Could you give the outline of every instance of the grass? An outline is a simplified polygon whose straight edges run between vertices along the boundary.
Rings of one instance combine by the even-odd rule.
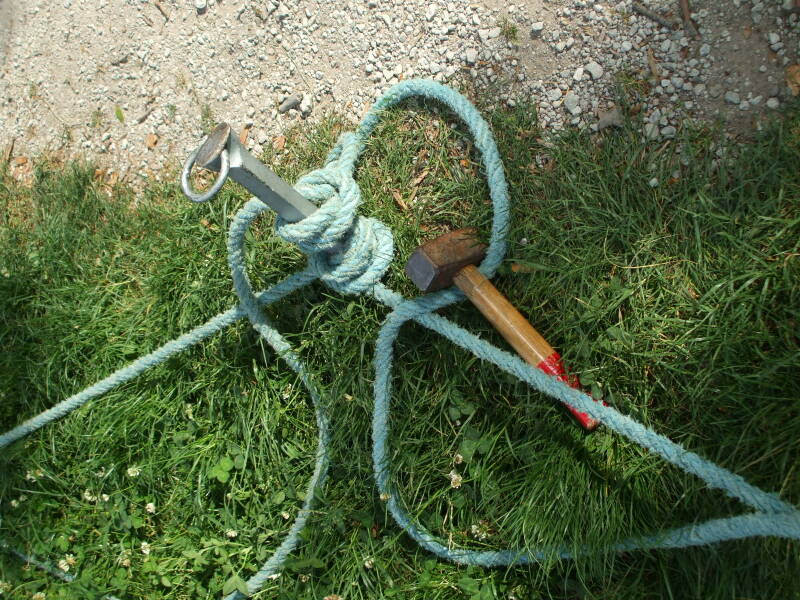
[[[714,132],[685,128],[673,143],[642,145],[636,124],[595,136],[572,132],[546,144],[530,106],[491,114],[515,203],[507,262],[495,282],[561,353],[586,386],[626,413],[795,504],[800,504],[800,448],[798,307],[800,303],[800,112],[791,113],[764,136],[719,160]],[[596,549],[577,561],[548,560],[529,568],[489,570],[443,564],[414,545],[389,518],[372,482],[370,455],[373,339],[387,311],[369,298],[343,296],[313,284],[266,311],[309,363],[333,414],[332,469],[319,509],[282,576],[268,584],[258,598],[360,599],[791,598],[800,595],[798,543],[777,539],[753,539],[679,551],[605,553],[603,546],[622,537],[741,512],[743,508],[603,428],[586,436],[551,402],[416,325],[407,325],[398,343],[392,440],[397,487],[424,525],[454,543],[483,549],[563,543]],[[13,598],[95,598],[106,592],[127,598],[216,598],[252,573],[281,541],[311,472],[316,427],[306,392],[245,323],[240,323],[11,447],[0,457],[0,538],[54,564],[68,559],[79,579],[68,585],[0,554],[0,575]],[[88,165],[57,166],[41,161],[31,187],[20,186],[4,171],[0,180],[0,422],[5,430],[234,304],[225,259],[226,225],[247,196],[231,183],[210,204],[190,205],[173,185],[152,183],[136,203],[123,187],[107,198]],[[397,256],[384,282],[407,295],[415,294],[401,267],[415,245],[449,228],[490,222],[486,190],[469,138],[443,114],[432,115],[411,105],[392,113],[377,132],[358,169],[365,212],[391,225]],[[313,129],[294,131],[282,152],[264,156],[288,180],[318,165],[345,125],[333,118]],[[298,250],[275,238],[264,221],[251,236],[249,254],[255,286],[268,286],[305,263]],[[505,347],[472,307],[448,308],[447,316]],[[452,469],[464,478],[459,489],[449,486]]]

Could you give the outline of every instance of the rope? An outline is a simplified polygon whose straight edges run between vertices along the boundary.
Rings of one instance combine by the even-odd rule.
[[[392,260],[393,244],[391,233],[381,222],[355,214],[361,200],[359,187],[353,178],[356,162],[385,110],[410,97],[431,98],[449,107],[467,126],[481,155],[495,215],[486,257],[479,268],[486,277],[493,277],[504,255],[509,218],[509,200],[502,162],[488,125],[469,101],[453,90],[431,81],[411,80],[396,85],[377,101],[355,132],[342,135],[321,168],[301,177],[295,189],[321,207],[301,222],[287,223],[278,218],[275,228],[280,237],[297,244],[308,256],[307,268],[256,294],[248,280],[244,258],[245,232],[267,206],[253,198],[233,217],[228,240],[228,260],[239,305],[225,312],[0,436],[1,449],[176,354],[245,317],[306,385],[312,398],[319,433],[314,471],[309,482],[305,500],[282,544],[247,583],[248,594],[255,594],[269,578],[279,573],[287,557],[297,546],[316,497],[315,491],[324,484],[328,467],[329,421],[322,399],[302,362],[260,309],[317,279],[344,294],[369,294],[392,309],[378,333],[374,360],[373,467],[377,486],[396,522],[420,545],[440,557],[457,563],[493,567],[531,563],[555,555],[569,559],[589,551],[583,548],[575,552],[562,547],[542,547],[531,552],[512,548],[496,551],[478,551],[448,547],[408,513],[390,478],[389,438],[394,344],[403,325],[412,319],[548,395],[598,419],[613,430],[755,510],[747,514],[683,526],[653,536],[628,538],[610,547],[617,551],[686,547],[758,536],[772,536],[800,540],[800,510],[747,482],[743,478],[691,452],[624,415],[561,382],[438,315],[434,311],[464,299],[462,292],[451,289],[409,300],[379,282]],[[226,600],[246,597],[236,590]]]

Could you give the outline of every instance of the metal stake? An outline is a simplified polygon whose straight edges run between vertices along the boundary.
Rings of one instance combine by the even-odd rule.
[[[199,149],[189,156],[183,168],[181,183],[185,195],[195,202],[204,202],[214,196],[228,177],[242,185],[257,198],[268,205],[288,222],[297,222],[315,212],[318,207],[294,190],[291,186],[255,157],[243,146],[228,124],[222,122],[213,131]],[[192,168],[195,164],[220,174],[213,185],[207,192],[197,192],[192,189],[189,178]]]

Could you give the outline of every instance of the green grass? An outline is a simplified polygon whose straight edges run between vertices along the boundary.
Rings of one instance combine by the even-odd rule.
[[[798,326],[800,299],[800,115],[797,111],[726,161],[715,160],[717,137],[709,130],[685,128],[676,142],[644,146],[635,124],[599,135],[570,133],[545,146],[530,106],[491,115],[515,203],[508,259],[495,282],[560,352],[586,385],[624,412],[793,503],[800,504],[800,358]],[[300,550],[258,598],[319,599],[334,593],[346,599],[797,598],[800,557],[796,541],[753,539],[684,550],[607,554],[601,547],[624,536],[650,533],[696,520],[737,514],[745,509],[605,429],[586,436],[552,402],[415,324],[405,326],[397,346],[392,444],[398,489],[423,524],[453,543],[482,549],[562,543],[597,549],[588,557],[521,568],[490,570],[449,565],[418,549],[388,516],[372,481],[370,451],[373,339],[388,310],[368,298],[343,296],[313,284],[266,311],[304,357],[325,393],[334,427],[330,481]],[[311,470],[316,431],[307,393],[245,323],[240,323],[6,450],[0,459],[0,538],[54,564],[72,554],[79,581],[67,585],[0,554],[0,578],[11,586],[10,597],[93,598],[105,592],[126,598],[219,598],[222,589],[251,574],[279,543],[300,501]],[[225,257],[226,225],[247,196],[231,183],[210,204],[190,205],[173,185],[152,184],[136,203],[125,188],[107,198],[87,165],[57,166],[39,162],[31,188],[20,186],[5,171],[0,179],[0,420],[4,431],[234,304]],[[398,251],[384,282],[407,295],[415,294],[401,267],[415,245],[449,228],[490,222],[486,189],[468,137],[442,114],[432,116],[409,105],[382,124],[358,168],[365,212],[391,226]],[[282,154],[265,156],[290,181],[320,162],[344,126],[333,118],[316,128],[292,133]],[[275,238],[264,220],[250,236],[249,256],[255,285],[266,286],[305,264],[298,250]],[[463,304],[444,313],[505,348],[472,307]],[[448,473],[455,468],[463,477],[463,486],[451,489]]]

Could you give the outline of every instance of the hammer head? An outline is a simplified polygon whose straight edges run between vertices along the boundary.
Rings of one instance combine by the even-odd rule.
[[[476,240],[474,229],[459,229],[446,234],[427,242],[416,249],[406,264],[405,272],[418,287],[424,292],[432,292],[452,285],[454,275],[464,267],[470,264],[477,264],[484,258],[486,246]]]

